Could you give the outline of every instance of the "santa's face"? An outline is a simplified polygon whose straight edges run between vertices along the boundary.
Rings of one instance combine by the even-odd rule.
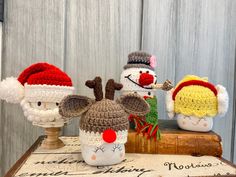
[[[194,131],[203,132],[207,132],[211,130],[212,130],[213,124],[213,118],[211,117],[204,117],[200,118],[195,116],[186,116],[182,114],[177,114],[177,122],[179,127],[185,130]]]
[[[44,102],[39,100],[38,102],[30,102],[24,99],[21,101],[21,105],[25,115],[29,121],[33,122],[34,125],[36,125],[44,127],[60,127],[64,125],[64,121],[59,113],[59,111],[58,107],[59,103],[57,102]]]
[[[43,110],[50,110],[54,109],[58,107],[59,103],[55,102],[57,103],[53,102],[45,102],[39,101],[37,102],[30,102],[31,107],[36,109]]]
[[[146,68],[128,68],[123,71],[121,75],[121,82],[123,85],[122,91],[124,94],[134,92],[139,94],[142,96],[150,96],[150,97],[154,96],[155,92],[154,89],[152,89],[151,85],[157,83],[157,77],[154,71],[151,70]]]
[[[105,143],[100,146],[83,145],[82,143],[81,148],[82,156],[86,163],[93,166],[108,165],[118,164],[119,163],[124,159],[125,155],[125,148],[124,144],[106,143]]]

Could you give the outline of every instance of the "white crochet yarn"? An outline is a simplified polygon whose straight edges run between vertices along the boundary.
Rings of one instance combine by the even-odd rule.
[[[167,91],[166,98],[166,107],[168,116],[172,119],[175,115],[174,110],[174,102],[172,98],[173,93],[174,89],[169,90],[171,91]]]
[[[183,114],[178,113],[176,116],[178,125],[181,129],[192,131],[203,132],[207,132],[213,129],[213,117],[201,117],[191,116],[187,116]],[[218,109],[218,114],[216,115],[222,116],[226,113],[228,109],[228,104],[229,98],[226,88],[221,85],[217,85],[216,87],[217,91]],[[172,94],[173,96],[174,89],[173,89],[169,91],[168,90],[166,97],[166,106],[167,112],[169,117],[172,118],[175,116],[174,104],[175,104],[174,100],[172,98]]]
[[[66,96],[73,93],[74,89],[74,87],[63,86],[47,85],[28,85],[27,83],[23,86],[25,86],[25,100],[32,102],[36,102],[40,101],[45,102],[59,102]]]
[[[24,88],[21,83],[16,79],[18,78],[10,77],[5,79],[1,82],[0,83],[0,99],[6,100],[7,102],[12,103],[20,103],[24,96]]]
[[[116,137],[117,135],[116,141],[112,143],[107,143],[103,140],[102,136],[103,134],[101,133],[87,132],[83,130],[79,129],[80,131],[80,136],[79,136],[81,144],[81,148],[82,156],[86,163],[90,165],[98,166],[118,164],[119,163],[124,159],[125,155],[125,147],[124,145],[127,141],[128,131],[126,130],[116,132]]]
[[[228,109],[229,99],[228,92],[227,94],[226,88],[221,85],[217,85],[216,88],[218,92],[217,96],[218,102],[218,112],[219,116],[224,116],[226,113]]]
[[[24,99],[21,101],[21,105],[24,112],[24,115],[27,117],[29,121],[41,122],[54,121],[55,119],[59,119],[61,117],[58,112],[58,108],[56,108],[48,110],[42,110],[36,109],[32,107],[31,107],[30,103]]]
[[[154,76],[154,80],[153,83],[155,83],[157,79],[154,71],[151,70],[146,68],[128,68],[123,71],[121,75],[120,81],[123,86],[122,90],[120,91],[130,91],[134,92],[135,91],[144,92],[148,92],[153,90],[155,89],[146,89],[139,86],[139,82],[140,70],[142,73],[146,73],[148,70],[149,74],[150,74]],[[144,87],[148,88],[151,88],[151,84],[147,86]]]
[[[102,137],[102,133],[87,132],[83,130],[79,129],[80,135],[80,140],[81,144],[86,145],[95,146],[99,146],[105,143],[105,142]],[[124,131],[120,131],[116,132],[116,137],[117,135],[116,141],[113,143],[118,144],[116,143],[121,144],[125,144],[127,141],[128,131],[126,130],[122,130]]]

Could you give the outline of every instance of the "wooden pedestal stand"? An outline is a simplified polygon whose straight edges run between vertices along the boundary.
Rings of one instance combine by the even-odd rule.
[[[59,139],[60,129],[62,129],[57,127],[53,127],[51,128],[45,128],[45,134],[47,135],[46,139],[44,139],[41,145],[42,148],[47,149],[56,149],[60,148],[64,146],[64,143]]]

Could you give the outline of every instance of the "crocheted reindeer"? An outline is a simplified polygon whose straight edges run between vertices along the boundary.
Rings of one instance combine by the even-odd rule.
[[[86,81],[86,86],[94,90],[95,100],[93,100],[85,96],[73,95],[68,96],[63,99],[59,106],[59,112],[62,116],[67,117],[76,117],[82,115],[81,117],[79,129],[80,129],[80,137],[82,156],[86,163],[90,165],[110,165],[120,163],[124,159],[125,153],[125,148],[124,144],[126,143],[127,139],[129,125],[128,116],[129,114],[133,114],[142,116],[149,112],[149,106],[144,99],[136,94],[129,94],[121,97],[114,101],[115,90],[119,90],[123,87],[121,84],[114,82],[113,78],[107,82],[105,90],[106,90],[105,97],[103,99],[102,82],[101,77],[97,77],[93,80]]]

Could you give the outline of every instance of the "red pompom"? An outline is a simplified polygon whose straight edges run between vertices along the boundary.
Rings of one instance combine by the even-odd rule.
[[[139,80],[139,84],[143,86],[152,84],[154,80],[154,79],[153,75],[147,73],[144,73],[140,74]]]
[[[116,132],[115,131],[111,129],[106,129],[108,130],[103,131],[103,135],[102,136],[103,140],[107,143],[113,143],[116,139]]]

